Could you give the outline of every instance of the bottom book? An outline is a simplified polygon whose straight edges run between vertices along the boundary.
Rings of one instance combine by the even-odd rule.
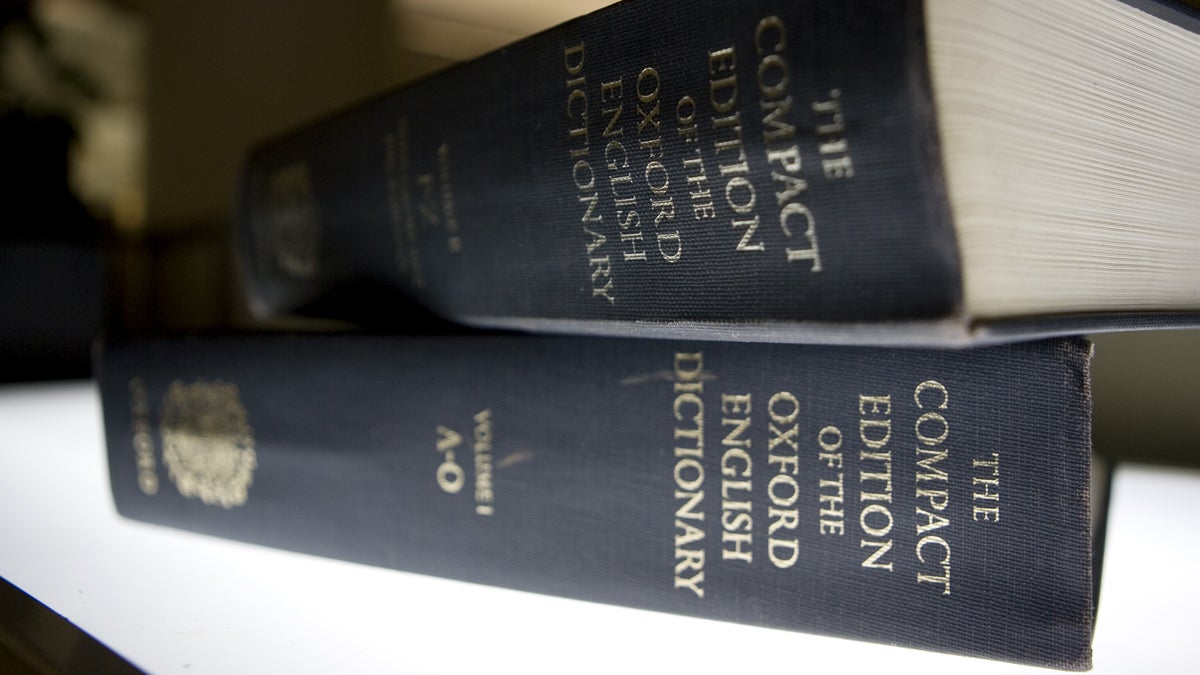
[[[1094,601],[1089,375],[1090,345],[1082,340],[1058,340],[961,351],[894,350],[812,346],[513,336],[419,338],[311,335],[211,338],[106,345],[100,354],[99,375],[115,503],[123,516],[237,540],[414,572],[607,603],[1074,670],[1090,668]]]

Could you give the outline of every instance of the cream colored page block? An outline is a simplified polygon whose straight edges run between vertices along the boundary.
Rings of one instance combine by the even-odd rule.
[[[952,209],[958,226],[968,312],[983,317],[1061,311],[1139,309],[1184,309],[1200,307],[1200,86],[1200,37],[1112,0],[1006,0],[1002,2],[927,0],[932,70]]]
[[[397,38],[401,46],[407,50],[461,61],[470,60],[509,44],[521,38],[520,34],[483,26],[462,23],[438,17],[421,14],[408,14],[397,17]]]
[[[615,0],[392,0],[393,6],[400,14],[419,14],[436,17],[459,23],[468,24],[496,29],[520,35],[527,35],[550,27],[614,3]]]
[[[532,34],[611,4],[614,0],[453,0],[392,0],[391,6],[397,25],[398,38],[405,49],[460,60],[472,59]]]

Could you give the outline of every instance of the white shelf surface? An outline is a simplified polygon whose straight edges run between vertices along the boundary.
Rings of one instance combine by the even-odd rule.
[[[137,665],[153,673],[375,672],[428,673],[509,672],[816,673],[1049,672],[1004,664],[592,604],[461,583],[267,549],[119,519],[109,496],[98,395],[93,382],[0,387],[0,575],[44,602]],[[1193,526],[1200,521],[1200,472],[1123,465],[1116,473],[1095,648],[1096,673],[1195,673],[1195,629],[1200,626],[1200,577],[1193,571],[1200,552]]]

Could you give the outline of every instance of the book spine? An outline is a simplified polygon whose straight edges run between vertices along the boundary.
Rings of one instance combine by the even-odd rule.
[[[124,516],[254,543],[432,575],[639,608],[1072,669],[1088,667],[1093,616],[1089,500],[1088,345],[1073,339],[961,351],[870,350],[786,345],[525,337],[391,338],[307,336],[111,345],[102,356],[100,381],[115,503]]]
[[[264,313],[292,311],[374,287],[414,297],[445,316],[476,323],[519,327],[559,321],[617,325],[623,334],[646,333],[656,324],[723,326],[753,323],[918,320],[955,316],[962,298],[956,242],[944,195],[920,3],[914,0],[824,2],[779,0],[627,0],[376,99],[257,149],[249,157],[242,182],[239,244],[252,300]],[[370,320],[391,311],[383,299],[355,318]]]

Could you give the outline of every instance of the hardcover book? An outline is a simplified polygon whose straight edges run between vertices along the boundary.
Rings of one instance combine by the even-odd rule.
[[[248,294],[263,314],[341,312],[339,298],[355,297],[358,321],[400,323],[387,298],[406,295],[447,317],[477,325],[553,331],[744,340],[963,344],[1138,326],[1194,325],[1200,305],[1200,249],[1200,36],[1196,11],[1170,0],[854,0],[842,2],[763,0],[625,0],[261,145],[246,162],[238,228]],[[374,302],[361,302],[364,289],[383,291]]]
[[[420,573],[598,602],[1068,669],[1089,668],[1094,586],[1089,470],[1089,344],[1078,340],[1034,342],[970,350],[933,351],[720,342],[517,336],[426,338],[309,335],[300,337],[240,337],[107,345],[101,357],[99,375],[115,504],[126,517],[238,540]]]

